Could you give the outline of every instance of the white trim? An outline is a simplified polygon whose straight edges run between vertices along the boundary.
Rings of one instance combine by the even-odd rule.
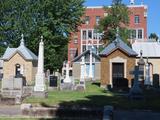
[[[118,56],[118,57],[113,58],[109,60],[109,69],[110,73],[108,74],[110,74],[109,83],[113,89],[113,85],[112,74],[112,63],[124,63],[124,78],[126,78],[126,74],[127,76],[126,71],[127,67],[126,69],[127,65],[127,60]]]

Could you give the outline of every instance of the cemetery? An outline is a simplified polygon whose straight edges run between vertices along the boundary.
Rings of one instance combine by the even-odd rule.
[[[116,39],[111,43],[98,55],[92,53],[92,49],[88,50],[74,60],[75,64],[73,68],[73,75],[69,75],[70,67],[68,62],[64,65],[65,69],[65,75],[61,75],[58,71],[51,74],[49,69],[45,74],[44,71],[44,53],[45,55],[43,37],[42,35],[39,45],[39,50],[38,57],[28,49],[25,46],[25,42],[22,34],[20,46],[16,49],[17,48],[8,48],[1,59],[4,60],[4,76],[2,80],[1,95],[1,104],[12,105],[21,105],[22,115],[25,115],[33,117],[38,116],[45,117],[45,115],[59,118],[60,117],[73,117],[74,119],[79,118],[88,118],[90,115],[90,119],[102,119],[104,106],[109,105],[113,106],[115,110],[135,110],[133,109],[159,111],[160,106],[159,102],[160,98],[160,92],[159,85],[153,86],[152,74],[151,69],[151,64],[148,59],[143,58],[143,54],[141,49],[139,59],[136,57],[138,54],[123,42],[120,37],[117,31]],[[35,83],[31,84],[30,78],[27,77],[35,77]],[[99,65],[94,64],[95,66],[92,65],[93,61],[92,59],[97,60]],[[88,72],[87,73],[86,60],[88,60],[89,66]],[[97,71],[101,70],[100,73],[93,72],[93,68]],[[13,66],[12,69],[8,69],[9,66]],[[12,49],[13,53],[8,51]],[[28,70],[33,72],[31,73],[27,72]],[[79,60],[79,64],[75,63]],[[72,114],[69,113],[74,113],[74,117]],[[93,55],[96,58],[92,58]],[[15,62],[9,62],[13,60]],[[22,47],[24,47],[22,52]],[[8,78],[6,77],[11,76]]]
[[[4,51],[0,59],[0,119],[4,114],[4,119],[9,119],[6,117],[15,117],[13,119],[50,120],[119,120],[121,115],[125,118],[125,114],[134,116],[133,119],[135,119],[139,112],[145,119],[148,112],[150,115],[157,113],[155,116],[160,116],[160,41],[157,37],[157,41],[147,40],[146,20],[147,16],[147,6],[142,4],[140,5],[134,6],[134,0],[130,0],[129,10],[138,14],[138,12],[142,12],[144,25],[142,25],[142,31],[138,25],[140,16],[136,16],[134,20],[137,22],[135,26],[131,23],[129,27],[132,29],[127,32],[131,32],[131,37],[138,37],[136,38],[125,38],[122,33],[123,21],[114,22],[113,28],[111,29],[109,24],[100,34],[97,27],[92,29],[93,25],[89,25],[90,20],[89,16],[85,16],[84,24],[79,21],[83,13],[79,13],[79,17],[77,18],[73,15],[69,16],[76,19],[68,21],[69,12],[55,12],[60,1],[54,2],[55,6],[47,1],[42,8],[39,3],[37,1],[38,8],[30,15],[33,22],[29,27],[34,27],[37,25],[36,30],[27,31],[27,28],[14,30],[16,31],[20,30],[21,36],[17,33],[18,37],[15,37],[16,41],[10,40],[11,45],[6,42],[6,47],[3,40],[2,45]],[[108,16],[101,7],[90,7],[86,9],[86,15],[89,14]],[[108,12],[118,10],[113,10],[122,2],[118,1],[112,1],[114,7],[109,7]],[[95,16],[96,27],[100,24],[109,22],[100,21],[101,16]],[[61,24],[59,17],[63,17],[64,20],[67,24]],[[73,7],[75,9],[80,6],[84,9],[83,2],[82,3]],[[51,7],[51,11],[46,11],[40,12],[45,8]],[[72,21],[76,25],[72,28],[70,28]],[[113,17],[110,22],[110,24],[115,16],[109,15],[109,17]],[[32,11],[34,5],[27,11]],[[57,21],[50,16],[56,16]],[[71,12],[76,11],[70,8]],[[24,20],[21,24],[26,24]],[[75,27],[79,27],[76,32]],[[65,7],[69,4],[68,0]],[[15,47],[17,42],[19,46]],[[51,15],[54,10],[55,14]],[[107,34],[110,29],[111,33]],[[26,34],[22,34],[25,30]],[[74,41],[68,39],[72,39],[73,36]],[[25,9],[28,9],[28,5]],[[83,26],[77,26],[81,24]],[[12,36],[6,32],[9,36]],[[128,37],[130,33],[127,34]],[[106,39],[107,41],[102,41]]]

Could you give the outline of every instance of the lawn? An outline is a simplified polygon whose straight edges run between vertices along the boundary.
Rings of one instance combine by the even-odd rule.
[[[102,88],[99,87],[98,83],[94,84],[88,81],[87,86],[85,91],[61,91],[57,90],[53,91],[49,91],[48,96],[46,99],[30,97],[24,100],[23,102],[26,103],[30,103],[34,105],[51,106],[57,105],[62,106],[78,106],[97,107],[102,107],[106,105],[113,105],[115,109],[145,109],[160,111],[160,93],[156,93],[152,91],[145,91],[145,95],[144,93],[145,99],[143,100],[129,100],[127,96],[123,96],[118,93],[112,92],[107,91]]]

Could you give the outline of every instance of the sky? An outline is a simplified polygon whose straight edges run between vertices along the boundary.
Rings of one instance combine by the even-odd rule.
[[[160,35],[160,11],[159,13],[160,9],[160,0],[135,0],[135,5],[140,5],[143,1],[144,5],[147,5],[148,7],[148,11],[147,26],[147,33],[149,37],[150,33],[156,33],[159,37]],[[85,5],[86,6],[104,6],[104,5],[106,6],[111,5],[112,0],[86,0]],[[129,5],[129,1],[131,0],[122,0],[123,3],[127,5]]]

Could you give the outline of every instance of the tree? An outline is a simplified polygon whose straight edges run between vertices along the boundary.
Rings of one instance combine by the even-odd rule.
[[[108,15],[102,19],[100,21],[100,25],[98,27],[99,31],[104,33],[103,34],[102,39],[104,43],[106,43],[110,42],[115,39],[116,33],[116,29],[118,26],[120,33],[119,33],[121,37],[126,42],[128,43],[127,40],[129,33],[129,29],[128,31],[127,27],[129,23],[129,13],[130,13],[128,9],[125,5],[120,2],[123,0],[113,0],[112,3],[111,7],[104,7],[104,9]]]
[[[59,69],[62,65],[63,61],[67,58],[67,46],[69,39],[70,33],[76,30],[77,26],[82,23],[81,16],[83,15],[84,9],[83,5],[84,1],[85,0],[15,0],[17,1],[11,0],[1,0],[0,3],[0,13],[2,17],[0,19],[0,36],[2,36],[0,40],[7,41],[11,45],[9,46],[17,47],[19,44],[21,34],[24,33],[27,47],[29,47],[33,52],[38,53],[38,45],[40,38],[41,34],[42,35],[44,36],[45,62],[45,68],[48,69],[54,70]]]
[[[149,39],[153,39],[157,41],[159,38],[156,34],[157,33],[152,33],[149,35]]]

